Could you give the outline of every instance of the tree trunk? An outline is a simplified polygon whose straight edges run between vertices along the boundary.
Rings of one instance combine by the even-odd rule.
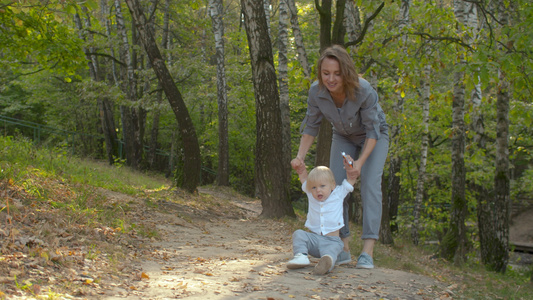
[[[346,33],[346,29],[344,25],[344,13],[346,5],[346,0],[337,0],[336,3],[336,8],[335,19],[331,36],[332,40],[332,44],[340,45],[344,47],[344,38]]]
[[[174,160],[176,155],[177,137],[176,139],[177,131],[177,130],[172,129],[171,146],[169,157],[168,165],[168,169],[166,174],[166,178],[168,178],[173,174],[174,170]]]
[[[487,197],[487,201],[480,201],[478,217],[480,236],[480,241],[481,259],[483,263],[488,269],[503,273],[506,271],[509,259],[509,226],[510,204],[509,142],[509,124],[510,94],[509,90],[510,86],[505,74],[501,69],[498,70],[497,101],[496,106],[497,110],[496,117],[497,121],[496,128],[497,132],[496,139],[496,156],[494,182],[494,192],[492,196]],[[499,30],[505,29],[508,25],[508,14],[503,1],[497,1],[496,3],[500,26]],[[501,45],[498,45],[498,50],[503,52],[506,51]],[[504,40],[508,36],[502,35],[500,39]]]
[[[156,104],[152,110],[152,127],[150,131],[150,135],[147,159],[148,165],[150,170],[156,170],[156,162],[158,145],[160,116],[160,104],[162,103],[163,93],[160,84],[157,84],[157,90],[155,100]],[[169,27],[169,10],[170,6],[169,0],[165,0],[165,5],[163,19],[163,29],[161,47],[166,50],[167,48],[167,44]],[[150,15],[156,8],[159,0],[151,0]],[[153,20],[150,20],[150,25],[149,27],[152,34],[155,34],[154,24]]]
[[[382,213],[381,224],[379,234],[379,240],[382,244],[389,245],[394,245],[394,240],[392,234],[390,223],[389,214],[389,206],[387,201],[382,201]],[[386,185],[382,183],[382,194],[384,199],[387,199],[387,192]],[[385,173],[383,173],[382,178],[382,182],[385,182]]]
[[[361,24],[360,19],[359,8],[355,6],[354,0],[346,0],[346,5],[344,17],[344,21],[349,41],[355,41],[359,36],[361,32]],[[354,48],[355,51],[355,45]]]
[[[271,5],[270,0],[263,0],[262,2],[264,9],[266,21],[267,27],[267,31],[269,36],[271,36],[270,15],[270,9]]]
[[[454,77],[453,105],[452,130],[452,192],[450,217],[448,230],[441,243],[441,247],[440,252],[442,257],[449,260],[453,259],[456,264],[462,264],[466,258],[466,227],[465,223],[467,211],[467,205],[465,195],[465,184],[466,172],[464,159],[465,143],[464,104],[464,93],[465,89],[463,80],[464,76],[464,72],[456,72]],[[464,58],[461,58],[460,64],[464,63]]]
[[[105,135],[106,151],[108,159],[109,164],[114,164],[115,157],[118,157],[118,147],[117,143],[118,139],[114,117],[114,107],[113,102],[105,98],[99,102],[100,108],[100,117],[102,121],[102,126],[104,129]]]
[[[147,26],[147,22],[138,0],[125,0],[128,6],[137,29],[141,37],[141,41],[151,62],[153,68],[160,83],[173,110],[179,125],[181,135],[184,145],[184,166],[183,170],[184,174],[183,188],[190,192],[196,192],[200,180],[201,164],[199,144],[194,126],[182,97],[170,73],[165,64],[155,40]]]
[[[397,226],[396,221],[400,199],[400,179],[397,174],[399,174],[401,170],[402,160],[399,154],[401,135],[401,115],[403,114],[404,96],[402,95],[403,89],[401,85],[403,81],[401,77],[398,80],[398,89],[397,100],[394,106],[394,111],[399,114],[397,124],[391,126],[390,135],[391,148],[390,155],[389,178],[388,184],[389,188],[389,198],[388,200],[392,231],[397,230]],[[401,39],[405,45],[407,41],[407,36],[403,31],[410,21],[410,0],[402,0],[400,6],[399,31],[402,35]],[[405,46],[402,46],[403,51],[405,56]]]
[[[304,46],[302,34],[299,27],[298,16],[298,11],[295,4],[295,0],[286,0],[290,11],[290,20],[293,33],[294,37],[294,43],[295,43],[298,55],[298,60],[300,63],[304,73],[305,78],[310,82],[312,81],[311,68],[309,64],[306,51]]]
[[[332,17],[331,12],[332,4],[332,0],[323,0],[320,6],[319,0],[315,1],[315,6],[319,14],[320,30],[320,54],[327,47],[331,46],[331,23]]]
[[[279,32],[278,37],[279,41],[278,60],[278,76],[280,95],[280,107],[282,123],[282,129],[283,161],[291,161],[291,130],[289,98],[288,73],[288,60],[287,56],[288,42],[289,10],[287,0],[280,0],[279,5]],[[290,174],[292,170],[290,164],[286,164],[286,173]],[[287,185],[290,185],[290,176],[287,176]]]
[[[100,114],[102,114],[106,124],[101,126],[108,128],[109,136],[110,141],[106,141],[106,143],[112,143],[112,147],[107,148],[108,158],[110,163],[114,163],[115,158],[122,158],[122,147],[118,138],[118,134],[116,128],[116,124],[114,118],[114,102],[108,99],[102,99]],[[110,46],[109,47],[109,54],[112,59],[111,62],[111,78],[107,79],[108,84],[118,86],[120,81],[117,66],[115,55],[115,51],[112,45],[111,38],[111,24],[110,19],[108,16],[110,13],[110,9],[106,1],[102,0],[101,3],[102,18],[101,23],[105,25],[106,32]]]
[[[426,181],[426,173],[427,157],[429,141],[429,106],[431,90],[430,89],[430,79],[431,65],[427,64],[424,69],[424,76],[422,90],[423,121],[424,130],[422,136],[421,147],[420,164],[418,172],[417,191],[416,189],[415,203],[413,212],[414,218],[412,229],[412,238],[415,245],[419,245],[419,236],[420,212],[424,195],[424,185]]]
[[[122,114],[124,146],[125,148],[127,164],[135,169],[139,169],[141,165],[143,145],[142,144],[142,136],[140,136],[139,119],[139,115],[136,109],[132,106],[123,106],[121,109]],[[136,81],[134,72],[135,66],[134,67],[135,60],[130,50],[130,46],[128,40],[128,34],[126,29],[121,7],[121,3],[119,0],[115,0],[115,8],[117,27],[121,40],[121,58],[123,58],[126,63],[126,70],[122,73],[125,73],[126,80],[123,81],[122,88],[131,104],[137,101]]]
[[[219,135],[218,156],[217,184],[223,186],[229,186],[229,147],[228,124],[228,116],[226,83],[225,66],[224,60],[225,56],[224,41],[223,7],[223,0],[209,0],[209,9],[213,25],[213,29],[215,40],[217,71],[217,86],[218,120],[219,124],[218,131]]]
[[[261,200],[263,209],[261,216],[269,217],[295,216],[290,200],[287,179],[288,174],[285,167],[290,161],[284,161],[282,147],[282,133],[280,103],[275,70],[273,61],[272,48],[267,25],[265,13],[261,0],[241,0],[241,5],[244,16],[244,22],[248,39],[256,104],[256,125],[257,129],[255,175],[256,189]]]
[[[387,199],[386,201],[389,207],[389,215],[391,231],[394,232],[398,230],[397,218],[400,199],[400,178],[397,174],[401,171],[401,157],[398,155],[393,156],[391,155],[389,163],[389,174],[387,184]],[[392,137],[395,134],[391,134],[391,141],[393,140]]]

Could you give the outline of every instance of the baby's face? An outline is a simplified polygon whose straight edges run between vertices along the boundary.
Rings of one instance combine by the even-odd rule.
[[[325,201],[329,196],[335,187],[333,184],[325,182],[318,182],[313,185],[307,188],[311,189],[310,190],[314,198],[319,201]]]

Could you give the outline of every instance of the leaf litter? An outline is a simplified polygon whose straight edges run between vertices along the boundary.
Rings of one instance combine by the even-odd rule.
[[[89,190],[87,201],[94,201],[101,196],[108,207],[121,214],[120,219],[125,223],[112,226],[91,218],[91,214],[72,209],[67,217],[59,214],[58,206],[75,193],[68,186],[58,182],[44,180],[38,184],[54,191],[45,201],[8,181],[1,182],[0,233],[2,244],[0,251],[0,298],[13,299],[45,299],[52,296],[61,299],[286,299],[451,299],[455,288],[434,278],[388,269],[357,270],[354,262],[336,268],[325,276],[312,275],[312,267],[287,271],[285,264],[292,256],[291,243],[292,227],[285,222],[260,218],[261,205],[259,200],[244,197],[219,187],[201,188],[197,196],[174,190],[152,194],[147,191],[141,198],[101,189]],[[146,234],[154,230],[154,235]]]

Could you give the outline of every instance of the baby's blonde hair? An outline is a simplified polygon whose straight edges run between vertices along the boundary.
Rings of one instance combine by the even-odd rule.
[[[330,168],[329,168],[325,166],[317,166],[309,172],[307,179],[307,186],[308,192],[310,192],[309,187],[315,186],[319,183],[326,183],[330,184],[333,186],[337,185],[336,184],[335,179],[333,173]]]

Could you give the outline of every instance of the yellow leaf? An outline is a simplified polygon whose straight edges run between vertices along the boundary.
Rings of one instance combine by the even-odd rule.
[[[141,279],[149,279],[150,278],[146,273],[142,272],[141,275]]]
[[[401,97],[404,98],[405,97],[405,93],[403,90],[401,93]]]
[[[49,260],[49,256],[47,252],[41,252],[41,258],[42,256],[45,260]]]
[[[93,283],[93,280],[91,279],[86,279],[84,283],[85,284],[89,284]]]

